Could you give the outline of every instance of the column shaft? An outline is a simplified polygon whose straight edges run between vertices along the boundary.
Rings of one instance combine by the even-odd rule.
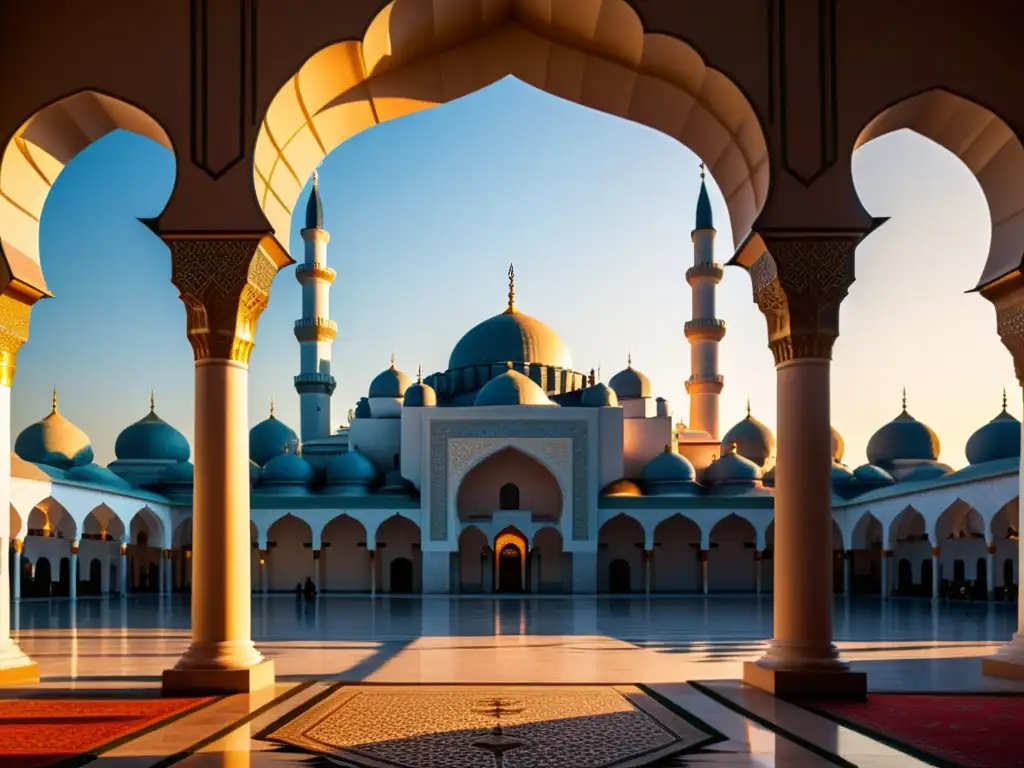
[[[854,561],[854,554],[853,550],[844,550],[843,555],[843,594],[848,597],[852,595],[852,589]]]
[[[888,550],[883,550],[881,554],[881,568],[880,595],[883,599],[887,599],[890,595],[891,581],[891,576],[890,569],[892,552]]]
[[[938,600],[940,596],[941,579],[940,566],[940,552],[938,548],[932,549],[932,583],[931,587],[932,595],[932,599]]]
[[[995,582],[996,568],[995,553],[996,549],[994,544],[989,544],[987,549],[986,566],[986,596],[988,600],[993,600],[995,595]]]
[[[758,596],[762,593],[762,572],[763,554],[760,550],[755,553],[755,577],[756,581],[755,592]]]
[[[129,580],[128,579],[128,564],[127,549],[126,545],[122,545],[121,550],[119,568],[119,593],[122,598],[127,596]]]
[[[21,589],[22,553],[23,542],[19,540],[14,543],[15,545],[14,554],[12,564],[12,575],[13,579],[12,590],[13,593],[12,598],[14,602],[19,602],[21,597]]]
[[[78,571],[78,542],[72,543],[72,549],[70,557],[69,580],[69,596],[72,601],[77,600],[77,592],[79,576]]]
[[[701,550],[700,553],[701,575],[701,590],[704,595],[709,594],[708,564],[709,550]]]

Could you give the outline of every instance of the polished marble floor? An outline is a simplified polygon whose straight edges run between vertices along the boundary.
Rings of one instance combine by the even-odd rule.
[[[302,760],[252,736],[337,682],[380,684],[564,684],[647,685],[729,737],[676,765],[831,765],[821,751],[863,766],[895,766],[923,764],[883,745],[736,684],[744,661],[758,658],[772,632],[772,597],[478,598],[370,598],[325,596],[312,603],[274,595],[253,598],[253,635],[265,655],[275,660],[279,684],[276,691],[230,698],[104,754],[100,761],[126,763],[133,768],[157,764],[173,753],[190,765],[221,764],[226,760],[283,765],[302,764]],[[131,597],[127,599],[81,599],[74,608],[68,601],[21,601],[16,614],[16,636],[23,649],[39,662],[44,680],[33,690],[11,691],[6,695],[50,695],[132,689],[158,691],[160,671],[172,665],[188,643],[189,607],[187,598]],[[839,597],[834,606],[836,642],[846,660],[869,674],[869,686],[876,691],[1024,691],[1024,685],[982,677],[979,659],[1009,639],[1016,628],[1016,605],[936,602],[900,599],[851,601]],[[685,684],[692,680],[718,686],[750,713],[760,707],[769,714],[751,719]],[[783,723],[777,729],[765,728],[764,721]]]

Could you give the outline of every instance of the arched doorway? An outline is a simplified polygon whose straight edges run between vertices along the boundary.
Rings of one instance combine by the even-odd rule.
[[[495,539],[494,548],[495,588],[497,592],[508,593],[519,593],[527,591],[528,585],[526,567],[527,542],[523,534],[517,530],[509,528],[499,534]]]
[[[102,585],[102,573],[103,569],[102,564],[99,558],[93,558],[89,565],[89,575],[86,592],[91,595],[97,595],[101,593]]]
[[[627,594],[631,592],[631,568],[629,562],[621,558],[613,559],[609,564],[608,573],[609,593],[616,594]]]
[[[390,568],[390,592],[396,594],[411,594],[414,590],[414,573],[413,564],[411,560],[405,557],[396,557],[391,561]]]
[[[520,509],[520,491],[518,486],[514,483],[505,483],[499,490],[499,509],[504,511],[509,510],[516,510]]]
[[[40,557],[36,562],[32,580],[32,595],[40,597],[50,597],[53,593],[52,571],[49,559],[45,557]]]
[[[901,558],[898,563],[897,586],[897,591],[901,593],[909,593],[913,586],[913,570],[911,562],[905,558]]]
[[[629,564],[631,582],[629,592],[642,592],[643,557],[645,534],[642,526],[635,518],[620,514],[606,521],[598,530],[597,576],[597,591],[605,593],[612,591],[609,581],[612,561],[622,560]]]
[[[563,497],[558,480],[548,467],[536,458],[514,447],[505,447],[489,455],[470,469],[460,481],[456,503],[459,520],[466,524],[478,523],[492,518],[495,513],[528,510],[534,521],[557,522],[562,515]]]

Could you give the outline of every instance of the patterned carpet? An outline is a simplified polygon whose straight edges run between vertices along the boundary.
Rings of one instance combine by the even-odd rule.
[[[94,755],[131,735],[176,715],[181,715],[210,700],[206,698],[128,699],[13,699],[0,701],[0,764],[5,768],[40,768],[82,756]]]
[[[1024,697],[973,695],[912,695],[878,694],[869,696],[867,702],[857,703],[823,702],[814,704],[814,710],[828,717],[929,761],[967,768],[1016,768],[1024,765]]]

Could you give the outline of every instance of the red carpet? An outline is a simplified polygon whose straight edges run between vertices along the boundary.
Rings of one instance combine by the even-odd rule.
[[[1009,696],[915,695],[880,694],[869,695],[867,703],[815,702],[814,709],[870,732],[876,737],[880,737],[946,762],[967,768],[1014,768],[1024,765],[1024,697]]]
[[[155,699],[16,699],[0,701],[0,764],[5,768],[40,768],[84,754],[141,730],[174,715],[183,713],[209,700],[205,698]]]

